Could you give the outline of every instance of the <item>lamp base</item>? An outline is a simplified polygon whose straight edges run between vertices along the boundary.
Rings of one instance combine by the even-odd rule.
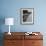
[[[8,32],[9,35],[12,35],[10,34],[12,33]]]

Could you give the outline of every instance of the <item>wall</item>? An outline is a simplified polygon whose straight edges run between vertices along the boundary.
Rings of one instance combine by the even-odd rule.
[[[11,27],[11,32],[17,32],[15,31],[20,32],[27,32],[27,31],[31,32],[32,31],[33,32],[38,31],[42,32],[44,36],[46,35],[46,25],[45,27],[46,23],[46,0],[0,0],[0,5],[1,3],[0,8],[0,18],[2,19],[8,17],[13,17],[15,19],[15,23],[14,26]],[[24,25],[20,24],[20,8],[34,8],[34,24],[32,25]],[[0,28],[0,32],[6,32],[7,31],[8,33],[8,26],[7,26],[4,24],[0,24],[1,25]],[[45,37],[46,38],[45,36],[44,38],[46,41]],[[45,43],[44,46],[46,43],[44,40]]]
[[[45,28],[46,26],[45,25],[46,25],[46,21],[45,20],[46,20],[46,9],[45,9],[46,7],[45,6],[46,5],[46,1],[45,0],[43,1],[43,0],[19,0],[19,1],[18,0],[1,0],[1,14],[0,17],[2,17],[2,18],[5,17],[6,18],[6,17],[13,17],[15,19],[15,23],[14,26],[13,25],[11,29],[12,31],[41,31],[42,32],[43,30],[46,31],[46,28]],[[34,8],[34,24],[33,25],[22,25],[22,24],[20,24],[20,8]],[[7,31],[8,27],[5,25],[0,26],[3,28],[1,30],[2,30],[2,32],[4,32]],[[13,28],[15,28],[13,29]],[[6,27],[7,27],[7,28]],[[18,30],[19,29],[19,30]],[[45,29],[45,30],[44,29]]]
[[[4,16],[4,17],[14,17],[15,18],[15,25],[14,25],[14,29],[13,28],[11,28],[12,31],[14,30],[14,31],[22,31],[23,30],[23,31],[42,31],[43,29],[44,31],[46,30],[45,26],[46,23],[45,20],[46,19],[45,16],[46,16],[46,13],[45,13],[46,9],[45,9],[46,7],[45,6],[46,1],[45,0],[43,1],[43,0],[41,1],[41,0],[36,0],[36,1],[35,0],[33,1],[33,0],[30,1],[30,0],[28,0],[26,1],[26,0],[24,1],[24,0],[20,0],[19,2],[18,0],[1,0],[1,15],[0,16]],[[20,8],[34,8],[34,25],[22,25],[20,24]],[[2,26],[3,29],[2,29],[2,32],[5,32],[7,30],[5,25]],[[13,29],[13,30],[12,29]],[[19,29],[19,30],[18,30]],[[44,29],[45,29],[45,30]]]

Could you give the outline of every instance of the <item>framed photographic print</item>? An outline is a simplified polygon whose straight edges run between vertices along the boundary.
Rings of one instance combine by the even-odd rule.
[[[33,24],[34,22],[34,8],[22,8],[20,9],[20,13],[21,17],[20,15],[20,20],[21,24]]]

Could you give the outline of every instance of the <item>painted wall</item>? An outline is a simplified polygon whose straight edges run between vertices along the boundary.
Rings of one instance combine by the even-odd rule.
[[[11,26],[11,32],[27,32],[28,30],[30,32],[32,31],[32,32],[39,31],[42,32],[44,34],[44,36],[46,36],[46,0],[0,0],[0,18],[1,20],[3,19],[3,22],[6,17],[13,17],[15,19],[15,24],[13,26]],[[22,25],[22,24],[20,24],[20,8],[34,8],[34,24],[33,25]],[[8,32],[8,26],[4,24],[4,22],[2,23],[2,20],[0,24],[0,32],[6,32],[6,31]],[[44,41],[45,44],[44,45],[46,44],[46,42]],[[46,37],[45,37],[46,38]],[[46,40],[46,39],[45,39]]]
[[[46,23],[46,20],[45,22],[46,18],[46,8],[45,4],[46,6],[46,1],[44,0],[18,0],[20,1],[16,0],[1,0],[1,13],[0,18],[3,17],[1,18],[6,17],[4,18],[9,17],[13,17],[15,19],[15,23],[14,26],[11,27],[11,31],[40,31],[43,32],[41,31],[46,31],[46,25],[45,27]],[[20,24],[20,8],[34,8],[34,24],[32,25],[24,25]],[[9,31],[7,29],[9,28],[7,26],[3,24],[1,27],[2,32]],[[19,29],[20,30],[18,30],[18,29]]]

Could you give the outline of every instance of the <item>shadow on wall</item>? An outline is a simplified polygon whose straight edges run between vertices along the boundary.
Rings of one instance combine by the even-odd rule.
[[[5,22],[5,17],[4,16],[0,16],[0,46],[3,46],[3,35],[4,33],[2,31],[2,26]]]
[[[2,32],[1,29],[3,24],[5,24],[5,17],[4,16],[0,16],[0,34]]]
[[[0,33],[0,46],[4,46],[3,43],[4,40],[3,33]]]

